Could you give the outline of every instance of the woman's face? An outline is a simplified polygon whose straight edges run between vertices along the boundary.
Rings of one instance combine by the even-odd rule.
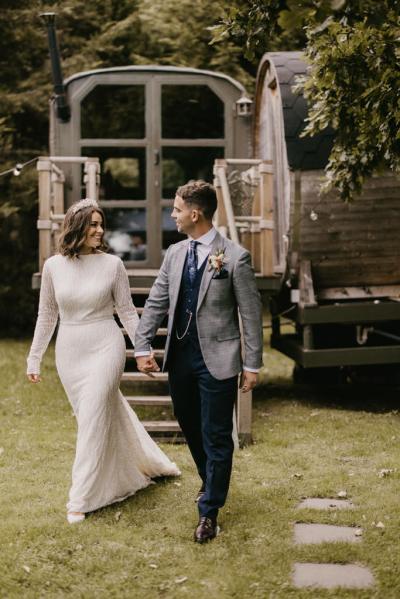
[[[87,250],[92,251],[96,249],[101,246],[102,238],[104,233],[103,224],[103,220],[101,214],[95,211],[91,214],[91,220],[89,226],[86,236],[84,245],[84,249]]]

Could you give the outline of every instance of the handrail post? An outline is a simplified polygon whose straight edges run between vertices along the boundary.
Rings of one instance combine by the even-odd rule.
[[[84,182],[86,185],[86,197],[94,200],[98,200],[99,194],[100,167],[98,158],[88,158],[85,163],[84,170]]]
[[[261,236],[261,274],[266,277],[274,274],[274,241],[273,237],[274,233],[273,206],[273,168],[270,162],[265,161],[261,163],[259,167],[260,177],[260,181],[261,219],[260,224]]]
[[[60,233],[60,223],[53,218],[55,214],[64,214],[64,189],[65,177],[63,171],[54,164],[52,164],[52,171],[51,178],[53,194],[52,211],[51,217],[52,223],[52,243],[54,253],[57,249],[58,241]]]
[[[239,239],[235,223],[235,219],[230,196],[229,188],[226,175],[226,161],[222,159],[216,159],[215,164],[214,171],[216,176],[217,176],[221,187],[222,193],[223,203],[226,215],[229,233],[231,240],[239,244]]]
[[[51,254],[51,219],[50,215],[51,211],[51,162],[45,158],[39,158],[37,165],[38,175],[39,215],[37,223],[37,227],[39,231],[39,269],[41,273],[45,261]]]

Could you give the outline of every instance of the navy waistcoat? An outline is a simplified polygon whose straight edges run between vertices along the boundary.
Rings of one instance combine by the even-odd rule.
[[[174,337],[177,342],[176,336],[181,337],[187,328],[187,334],[177,343],[185,343],[189,341],[198,341],[196,314],[198,302],[199,293],[202,277],[208,261],[204,260],[203,264],[197,271],[193,284],[190,281],[187,262],[187,256],[185,261],[175,315]],[[193,314],[190,320],[190,312]]]

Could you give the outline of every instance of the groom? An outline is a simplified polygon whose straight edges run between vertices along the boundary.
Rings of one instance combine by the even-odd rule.
[[[218,510],[224,505],[228,491],[232,465],[233,445],[232,434],[233,412],[238,386],[238,374],[242,371],[240,386],[244,392],[250,391],[257,383],[257,373],[262,363],[262,316],[260,299],[248,252],[238,245],[220,235],[211,223],[217,205],[216,192],[210,184],[200,180],[190,182],[177,189],[172,215],[179,232],[185,233],[189,238],[169,247],[158,275],[149,295],[135,338],[135,354],[140,372],[149,373],[160,370],[151,352],[151,343],[163,319],[168,312],[168,331],[163,368],[168,367],[170,389],[175,415],[183,432],[202,481],[198,497],[199,522],[194,534],[194,541],[201,543],[213,539],[218,532],[217,521]],[[238,311],[241,317],[243,329],[244,367],[241,360],[241,344]]]

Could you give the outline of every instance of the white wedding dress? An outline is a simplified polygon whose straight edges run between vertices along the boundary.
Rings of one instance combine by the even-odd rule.
[[[118,257],[103,253],[81,255],[74,259],[56,255],[47,260],[43,268],[38,317],[31,349],[28,358],[28,374],[39,374],[41,360],[51,338],[59,317],[60,321],[56,344],[56,364],[59,375],[72,407],[78,423],[76,454],[72,472],[72,483],[67,508],[69,512],[88,512],[124,499],[150,484],[153,477],[181,474],[175,464],[170,461],[148,434],[119,390],[119,386],[125,363],[125,343],[123,335],[113,317],[114,307],[132,342],[139,319],[131,298],[128,279],[123,263]]]

